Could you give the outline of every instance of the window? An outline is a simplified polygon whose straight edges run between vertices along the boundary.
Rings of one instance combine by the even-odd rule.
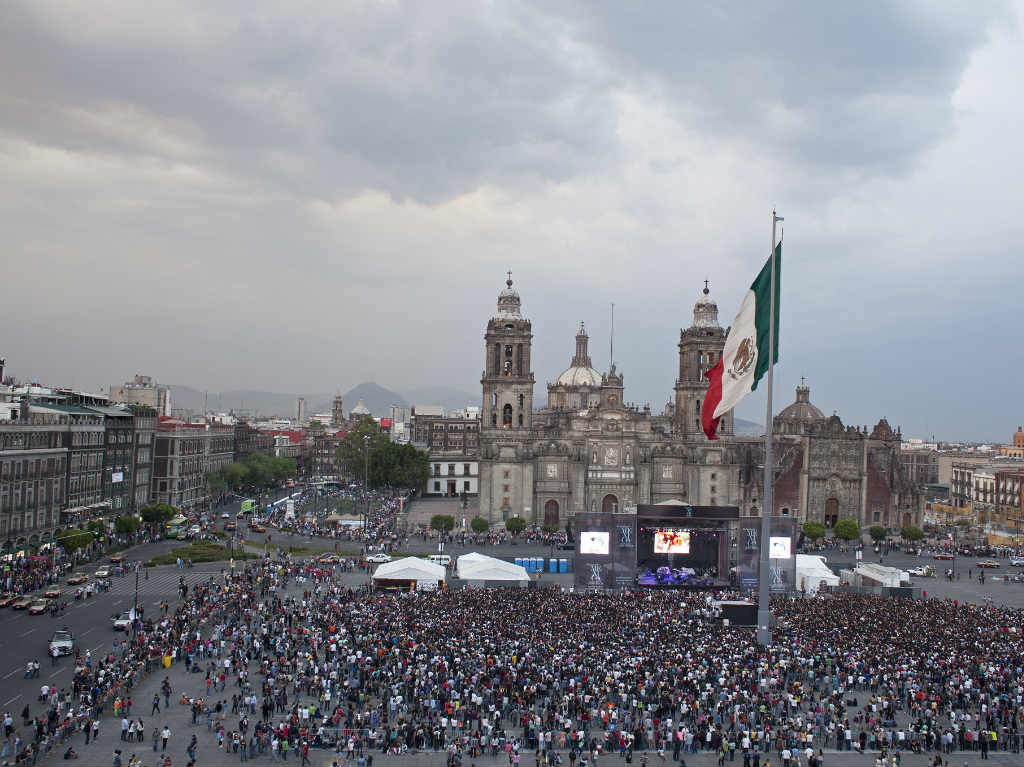
[[[512,404],[506,404],[503,409],[503,426],[508,427],[512,425]]]
[[[440,468],[440,464],[436,463],[434,465],[434,475],[438,477],[441,473]]]
[[[436,492],[440,492],[441,487],[440,486],[440,482],[436,481],[434,483],[434,491]]]
[[[503,487],[503,492],[509,492],[509,490],[510,486],[508,484],[504,484]]]
[[[518,417],[518,425],[523,427],[524,423],[524,418],[523,414],[519,414]]]
[[[453,464],[448,464],[448,475],[450,476],[455,474],[455,465]]]
[[[507,480],[510,476],[510,472],[507,470],[506,469],[503,473],[503,477]]]
[[[470,473],[470,464],[463,464],[463,475],[467,477]]]
[[[518,396],[518,405],[521,410],[524,406],[524,403],[525,399],[524,394],[520,393]]]
[[[470,491],[470,482],[468,481],[464,481],[464,485],[463,489],[466,493]]]
[[[503,497],[503,505],[505,506],[509,506],[509,497],[505,496],[507,497]]]

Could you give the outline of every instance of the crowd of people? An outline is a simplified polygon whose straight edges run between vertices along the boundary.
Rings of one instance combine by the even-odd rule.
[[[751,765],[770,755],[816,755],[826,749],[887,753],[920,752],[941,758],[956,750],[1019,750],[1024,713],[1024,640],[1021,611],[940,601],[839,594],[773,604],[779,623],[771,649],[758,647],[749,629],[724,626],[710,616],[708,592],[566,593],[553,588],[383,593],[341,586],[334,564],[266,560],[237,568],[194,588],[172,614],[166,607],[152,625],[101,658],[80,655],[70,689],[49,690],[24,742],[9,740],[8,748],[42,752],[78,731],[90,732],[105,712],[113,712],[136,733],[156,730],[131,712],[133,689],[142,675],[173,661],[193,672],[177,700],[165,686],[164,704],[188,706],[200,738],[197,748],[219,748],[245,759],[324,747],[356,761],[370,754],[437,750],[450,765],[482,753],[531,753],[542,764],[593,757],[602,752],[682,754],[704,750]]]

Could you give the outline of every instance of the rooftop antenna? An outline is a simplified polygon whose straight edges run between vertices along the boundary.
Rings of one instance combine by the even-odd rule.
[[[610,344],[610,365],[614,363],[614,307],[615,305],[613,301],[611,304],[611,321]]]

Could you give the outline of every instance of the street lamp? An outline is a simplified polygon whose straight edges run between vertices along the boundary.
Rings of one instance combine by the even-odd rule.
[[[364,435],[364,489],[365,505],[363,525],[363,537],[365,542],[367,539],[370,497],[369,498],[368,477],[368,458],[370,439],[370,435]]]

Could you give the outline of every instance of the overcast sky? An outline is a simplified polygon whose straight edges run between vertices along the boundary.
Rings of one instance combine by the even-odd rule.
[[[34,0],[5,6],[0,33],[0,212],[4,251],[0,314],[9,373],[92,389],[142,373],[202,389],[329,393],[369,379],[399,391],[440,384],[477,394],[484,361],[482,334],[509,268],[534,327],[535,400],[568,364],[578,321],[587,321],[595,367],[608,369],[609,302],[616,302],[616,356],[630,400],[660,410],[672,395],[680,327],[687,327],[705,277],[726,325],[768,252],[772,206],[786,217],[780,363],[776,370],[776,410],[790,403],[799,376],[807,376],[813,403],[849,423],[872,424],[883,415],[910,436],[1006,441],[1024,419],[1021,314],[1024,152],[1021,147],[1022,5],[996,2],[749,3],[617,2],[207,2]],[[763,422],[764,400],[750,397],[737,414]]]

